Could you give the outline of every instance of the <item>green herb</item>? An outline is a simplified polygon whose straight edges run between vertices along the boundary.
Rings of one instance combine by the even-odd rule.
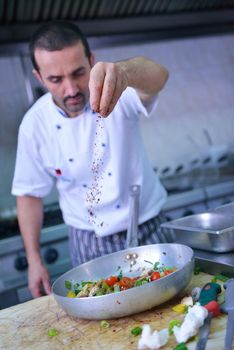
[[[69,290],[73,289],[72,288],[72,284],[71,281],[67,280],[65,280],[65,287]]]
[[[229,278],[226,276],[222,274],[217,274],[219,275],[214,275],[214,276],[211,281],[212,282],[214,283],[218,280],[224,282],[226,282]]]
[[[91,281],[89,281],[83,282],[85,281],[81,282],[82,288],[86,285],[89,284],[95,284],[95,283]]]
[[[58,331],[54,328],[52,328],[48,330],[48,335],[51,337],[53,337],[57,335],[58,333]]]
[[[188,349],[185,343],[182,343],[178,344],[175,348],[174,346],[173,350],[188,350]]]
[[[109,328],[110,326],[110,325],[106,320],[102,320],[100,323],[101,328]]]
[[[123,273],[122,270],[121,270],[117,277],[118,277],[118,280],[121,281],[123,277]]]
[[[117,277],[119,281],[122,280],[123,274],[121,267],[122,266],[118,266],[117,268],[117,272],[118,270],[119,272],[117,276]]]
[[[134,286],[137,286],[135,287],[143,285],[148,283],[148,280],[147,279],[143,279],[141,280],[136,280],[134,284]]]
[[[104,290],[108,290],[110,288],[108,284],[104,282],[102,283],[102,287]]]
[[[105,294],[102,289],[100,291],[99,289],[96,293],[96,296],[101,296]]]
[[[160,263],[159,262],[155,262],[153,268],[153,270],[158,271],[160,270],[158,269],[162,269],[160,267]]]
[[[194,275],[198,275],[200,272],[204,272],[204,269],[200,267],[195,267],[194,270]]]
[[[142,331],[142,327],[138,327],[140,326],[136,327],[132,329],[131,330],[131,334],[135,336],[141,335]]]
[[[169,335],[170,335],[174,334],[173,330],[174,326],[176,326],[180,327],[182,322],[183,321],[177,320],[173,320],[169,323],[168,332],[169,330]]]

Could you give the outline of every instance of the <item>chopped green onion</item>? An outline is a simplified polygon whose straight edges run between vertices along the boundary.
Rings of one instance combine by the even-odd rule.
[[[102,283],[102,287],[104,290],[108,290],[110,288],[108,284],[105,282]]]
[[[214,276],[211,281],[211,282],[215,282],[214,283],[218,280],[224,282],[226,282],[229,278],[226,276],[222,274],[217,274],[219,275],[214,275]]]
[[[100,291],[99,289],[96,293],[96,296],[101,296],[105,294],[102,289]]]
[[[182,343],[178,344],[175,348],[174,346],[173,350],[188,350],[188,349],[185,343]]]
[[[121,281],[123,277],[123,273],[121,269],[117,277],[119,282],[120,281]]]
[[[153,270],[157,271],[158,269],[159,271],[160,265],[159,267],[160,263],[159,262],[155,262],[153,268]]]
[[[48,330],[48,335],[51,337],[53,337],[57,335],[58,333],[58,331],[54,328],[52,328]]]
[[[110,326],[110,325],[106,320],[102,320],[100,323],[101,328],[109,328]]]
[[[140,326],[136,327],[132,329],[131,330],[131,334],[135,336],[137,336],[141,334],[142,332],[142,327],[138,327]]]
[[[67,280],[65,280],[65,287],[69,290],[73,289],[72,288],[72,284],[71,281]]]
[[[148,280],[147,279],[143,279],[141,280],[136,280],[134,284],[134,286],[137,286],[135,287],[143,285],[148,283]]]
[[[85,281],[81,282],[82,287],[83,287],[88,284],[95,284],[95,283],[91,281],[83,282]]]
[[[168,332],[169,330],[169,335],[170,335],[174,334],[173,330],[174,326],[179,326],[177,327],[181,326],[182,321],[178,320],[173,320],[169,323]]]

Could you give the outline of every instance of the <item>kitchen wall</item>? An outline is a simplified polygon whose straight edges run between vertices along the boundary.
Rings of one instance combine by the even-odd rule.
[[[160,94],[158,107],[151,119],[142,121],[142,127],[146,145],[153,165],[161,172],[165,167],[170,166],[172,173],[180,164],[184,165],[185,169],[190,167],[190,163],[194,158],[204,159],[209,141],[203,129],[207,130],[212,142],[216,145],[221,146],[225,144],[234,144],[234,35],[217,36],[166,41],[154,43],[138,44],[125,48],[117,47],[112,49],[108,54],[109,60],[116,60],[137,55],[144,55],[166,66],[171,74],[165,89]],[[106,56],[106,50],[96,50],[97,59],[104,60]]]
[[[152,164],[161,173],[165,167],[170,166],[172,173],[178,165],[183,164],[185,168],[190,166],[191,159],[204,156],[204,150],[209,146],[209,141],[204,131],[206,129],[213,143],[217,145],[229,144],[234,146],[234,34],[208,37],[172,40],[168,41],[141,43],[136,42],[127,46],[118,46],[94,50],[97,60],[117,60],[138,55],[144,55],[166,66],[170,73],[170,78],[165,88],[160,94],[158,107],[150,120],[142,120],[143,135]],[[18,127],[23,115],[29,104],[22,67],[22,63],[18,57],[6,57],[0,57],[0,73],[1,79],[0,92],[0,166],[1,170],[0,183],[0,218],[15,212],[15,198],[10,193],[12,179],[14,167]],[[46,199],[46,203],[54,202],[57,198],[54,190],[52,194]],[[30,61],[26,58],[26,67],[29,74],[31,68]],[[39,87],[32,77],[33,87]]]

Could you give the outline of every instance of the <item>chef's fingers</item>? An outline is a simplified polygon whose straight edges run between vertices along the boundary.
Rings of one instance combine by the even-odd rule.
[[[42,296],[41,287],[40,289],[41,283],[40,281],[35,281],[35,283],[31,284],[29,284],[29,289],[33,297],[33,298],[37,298],[41,296]]]
[[[111,102],[109,104],[108,109],[105,116],[107,116],[111,113],[119,99],[122,93],[125,89],[126,87],[123,78],[123,76],[122,76],[118,78],[116,83],[115,90],[112,97]]]
[[[44,290],[47,295],[51,294],[51,287],[50,278],[47,276],[43,278],[43,286]]]
[[[114,64],[109,64],[107,69],[103,86],[102,91],[99,108],[99,112],[101,116],[106,117],[108,114],[110,104],[113,99],[113,97],[116,93],[116,92],[120,87],[118,83],[117,85],[118,77],[118,72]],[[119,95],[119,91],[117,91],[118,96]]]
[[[98,62],[92,69],[90,73],[89,87],[90,95],[90,106],[93,111],[98,112],[99,112],[99,108],[100,102],[105,76],[105,70],[104,65],[102,62]]]

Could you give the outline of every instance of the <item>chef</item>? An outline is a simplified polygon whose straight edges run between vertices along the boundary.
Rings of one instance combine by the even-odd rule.
[[[48,91],[45,95],[38,99],[25,115],[19,129],[17,154],[12,192],[17,198],[18,221],[24,242],[29,266],[28,271],[29,288],[34,298],[44,293],[49,294],[51,290],[49,273],[41,257],[39,241],[43,218],[43,198],[48,195],[55,182],[58,191],[60,207],[62,211],[64,222],[68,225],[71,259],[75,266],[102,255],[114,252],[125,248],[129,206],[128,194],[130,185],[137,185],[141,186],[138,238],[140,245],[150,244],[158,242],[157,234],[162,218],[160,211],[166,200],[166,191],[153,171],[146,154],[140,134],[139,120],[141,115],[148,117],[157,105],[158,94],[168,80],[168,72],[166,68],[144,57],[136,57],[117,62],[95,62],[95,58],[86,39],[78,27],[70,22],[60,21],[53,21],[39,27],[33,35],[29,46],[35,76]]]

